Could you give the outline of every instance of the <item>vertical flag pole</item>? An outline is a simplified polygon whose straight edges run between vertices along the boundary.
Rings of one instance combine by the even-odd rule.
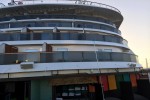
[[[99,62],[98,58],[97,51],[95,43],[95,39],[94,42],[94,49],[96,58],[97,64],[97,66],[99,66]],[[103,87],[102,84],[101,76],[99,76],[100,81],[101,85],[101,88],[102,92],[103,100],[105,100]],[[98,67],[99,73],[100,75],[101,72],[100,67],[99,69]]]

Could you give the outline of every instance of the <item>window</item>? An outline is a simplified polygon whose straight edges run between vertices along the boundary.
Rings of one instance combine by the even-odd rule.
[[[30,40],[30,34],[20,34],[20,40]]]
[[[112,52],[112,49],[104,49],[103,52]]]
[[[68,51],[68,48],[57,48],[57,51]]]
[[[71,27],[72,25],[72,23],[70,22],[49,22],[46,24],[50,27]]]
[[[0,25],[0,29],[7,28],[9,27],[9,24],[7,23],[3,23],[1,24]]]
[[[88,100],[86,99],[88,96],[88,91],[89,93],[88,89],[88,85],[82,85],[78,84],[80,85],[62,85],[58,86],[54,89],[56,89],[56,98],[69,98],[64,100],[79,100],[77,99],[72,99],[75,98],[80,98],[80,100]]]
[[[0,41],[9,41],[10,39],[10,34],[0,34]]]
[[[15,33],[8,35],[10,36],[10,40],[13,41],[20,40],[20,38],[19,34]]]
[[[35,49],[25,49],[24,52],[39,52],[41,50]]]
[[[45,26],[45,22],[35,22],[35,27],[44,27]]]
[[[39,33],[34,33],[33,36],[33,40],[41,40],[41,34]]]
[[[102,49],[98,49],[98,52],[102,52]]]
[[[72,23],[70,22],[63,22],[61,28],[62,26],[65,27],[72,27]]]
[[[61,33],[60,36],[61,40],[69,40],[70,38],[70,34],[66,33]]]
[[[112,38],[114,37],[111,36],[105,36],[105,41],[110,42],[112,42]]]
[[[54,23],[48,23],[48,26],[51,27],[56,27],[58,25]]]
[[[83,23],[79,22],[76,22],[75,25],[75,27],[82,28],[84,27]]]
[[[28,27],[35,27],[35,23],[33,22],[25,22],[25,26]]]
[[[53,34],[51,33],[42,33],[41,35],[41,39],[44,40],[52,40],[53,38]]]
[[[84,27],[89,28],[93,28],[93,25],[91,24],[86,24],[86,26]]]

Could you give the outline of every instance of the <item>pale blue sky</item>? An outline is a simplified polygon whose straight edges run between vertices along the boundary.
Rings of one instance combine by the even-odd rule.
[[[128,39],[129,46],[133,51],[133,52],[139,56],[139,62],[144,66],[142,67],[146,67],[145,62],[145,58],[149,59],[148,60],[149,66],[150,69],[150,0],[92,0],[90,1],[94,1],[110,5],[115,7],[119,9],[121,12],[124,18],[124,20],[120,28],[121,32],[122,30],[122,35],[127,41]],[[9,3],[7,2],[12,0],[0,0],[0,2],[2,2],[6,4]]]
[[[139,62],[142,63],[143,67],[146,67],[145,62],[145,58],[149,59],[148,60],[149,66],[150,69],[150,0],[94,0],[96,1],[111,5],[119,9],[121,12],[124,18],[124,20],[120,28],[120,29],[122,32],[122,36],[127,40],[128,40],[129,47],[133,50],[134,53],[138,55],[139,59]]]

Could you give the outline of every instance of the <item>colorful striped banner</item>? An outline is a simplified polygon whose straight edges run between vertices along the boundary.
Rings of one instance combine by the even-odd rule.
[[[108,80],[107,75],[103,75],[99,77],[99,82],[102,84],[103,88],[104,91],[108,91],[109,89],[108,84]],[[100,78],[101,78],[101,79],[100,80]]]
[[[131,84],[132,82],[132,87],[136,87],[137,86],[136,77],[136,76],[133,72],[131,75],[130,73]]]
[[[109,90],[113,90],[117,89],[116,82],[115,75],[108,75],[108,80],[109,86]]]

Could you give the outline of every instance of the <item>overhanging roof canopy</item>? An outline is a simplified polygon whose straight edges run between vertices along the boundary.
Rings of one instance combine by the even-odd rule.
[[[1,18],[7,16],[17,16],[27,14],[44,14],[46,11],[46,14],[62,14],[66,15],[64,14],[77,15],[88,16],[99,17],[110,20],[111,21],[116,24],[117,28],[118,26],[118,29],[121,24],[123,20],[123,16],[118,12],[110,9],[98,7],[96,6],[83,5],[73,4],[34,4],[30,5],[21,5],[11,6],[5,7],[0,9],[0,16]]]

